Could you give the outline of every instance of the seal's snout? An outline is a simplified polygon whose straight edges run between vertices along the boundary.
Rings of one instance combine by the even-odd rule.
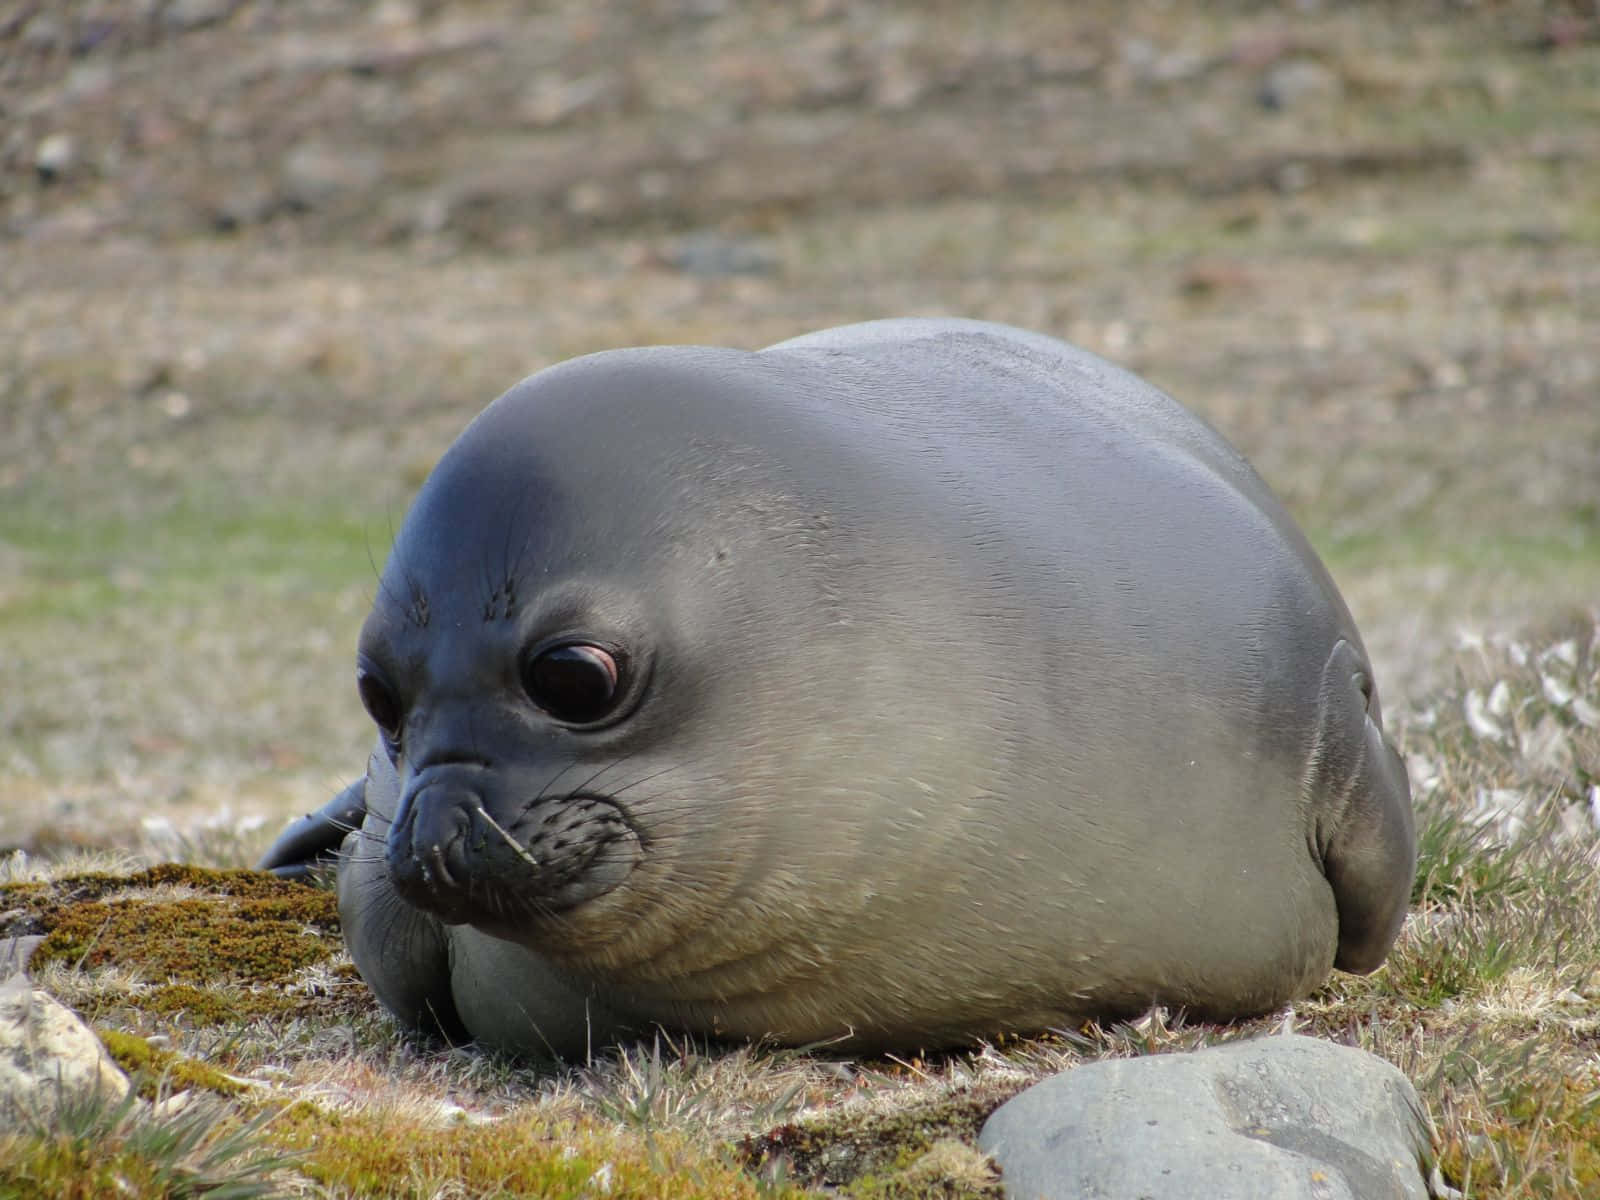
[[[422,767],[401,790],[395,818],[386,833],[385,860],[388,877],[400,898],[450,924],[469,924],[486,929],[498,927],[511,912],[564,910],[612,890],[633,870],[641,851],[640,839],[615,803],[604,797],[582,793],[529,798],[513,769],[490,770],[480,764],[449,763]]]
[[[436,910],[449,909],[452,897],[466,889],[473,872],[471,853],[475,813],[482,811],[482,799],[470,788],[434,783],[405,797],[396,820],[389,830],[386,846],[386,859],[390,877],[401,894],[419,906]]]

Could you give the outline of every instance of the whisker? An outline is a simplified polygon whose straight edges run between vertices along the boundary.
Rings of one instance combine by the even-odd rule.
[[[500,836],[519,858],[532,868],[538,869],[541,865],[537,859],[524,847],[517,842],[502,826],[491,817],[481,804],[476,807],[476,812],[493,831]]]

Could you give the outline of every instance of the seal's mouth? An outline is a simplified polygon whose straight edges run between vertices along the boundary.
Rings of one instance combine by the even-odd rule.
[[[387,838],[386,859],[391,880],[403,899],[451,924],[469,924],[493,932],[495,927],[570,910],[615,889],[631,873],[640,856],[640,838],[619,804],[603,795],[585,793],[545,798],[526,806],[509,822],[500,820],[475,789],[433,785],[421,789],[405,803]]]

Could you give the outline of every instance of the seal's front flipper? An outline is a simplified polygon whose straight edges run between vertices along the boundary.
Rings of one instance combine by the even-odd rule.
[[[1403,762],[1384,736],[1370,668],[1355,646],[1342,639],[1329,657],[1321,680],[1317,734],[1305,782],[1307,797],[1321,815],[1316,823],[1316,845],[1337,904],[1339,926],[1336,968],[1366,974],[1381,965],[1405,919],[1415,871],[1417,845],[1409,785]]]
[[[307,878],[315,867],[334,865],[346,835],[360,828],[366,813],[366,779],[349,784],[321,809],[296,819],[287,826],[259,861],[256,867],[285,878],[300,879]]]

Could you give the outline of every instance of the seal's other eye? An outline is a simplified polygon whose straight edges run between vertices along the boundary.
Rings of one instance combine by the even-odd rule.
[[[392,741],[398,740],[401,718],[401,707],[393,692],[384,680],[373,669],[358,663],[357,670],[357,686],[364,707],[384,735]]]
[[[585,643],[568,643],[545,650],[529,660],[523,671],[524,688],[533,702],[558,720],[575,724],[591,723],[605,716],[622,696],[622,678],[617,656],[598,646]]]

